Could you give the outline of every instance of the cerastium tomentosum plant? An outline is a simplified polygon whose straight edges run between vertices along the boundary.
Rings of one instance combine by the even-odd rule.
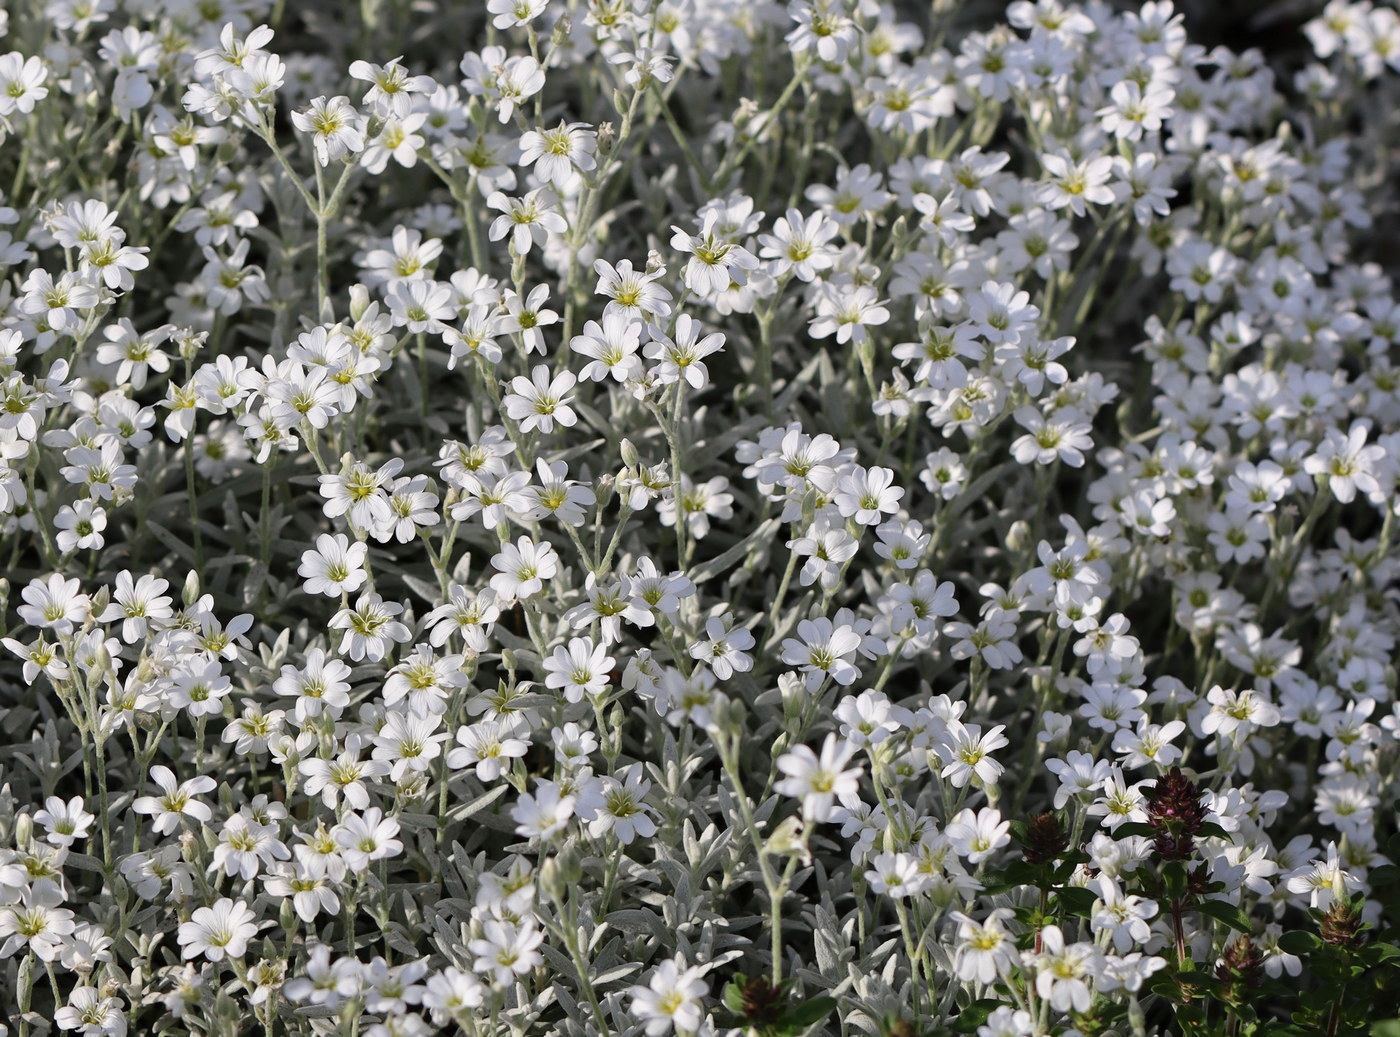
[[[0,1033],[681,1036],[1383,1035],[1399,1030],[1395,515],[1400,507],[1400,309],[1394,291],[1400,14],[1381,2],[1280,5],[1232,31],[1235,5],[839,0],[361,0],[19,0],[0,11],[0,829]]]

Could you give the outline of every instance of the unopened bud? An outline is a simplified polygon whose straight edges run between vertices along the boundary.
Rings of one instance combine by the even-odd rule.
[[[200,586],[198,574],[191,570],[185,579],[182,591],[182,601],[186,608],[192,607],[200,596]]]
[[[572,18],[567,12],[559,17],[554,26],[551,36],[551,45],[557,47],[567,43],[572,31]]]
[[[350,287],[350,307],[349,312],[352,320],[359,321],[367,310],[371,300],[368,289],[365,285],[357,283]]]
[[[22,848],[28,847],[33,837],[33,821],[31,815],[26,812],[21,812],[16,819],[14,832],[16,846]]]
[[[636,469],[639,465],[639,456],[634,444],[629,439],[624,437],[621,441],[620,446],[620,453],[625,465],[630,468]]]
[[[1008,549],[1019,553],[1029,549],[1032,532],[1029,523],[1023,519],[1017,519],[1009,528],[1006,537],[1006,545]]]

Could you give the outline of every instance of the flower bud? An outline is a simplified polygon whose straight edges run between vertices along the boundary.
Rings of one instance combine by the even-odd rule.
[[[1028,550],[1031,545],[1031,529],[1029,523],[1023,519],[1017,519],[1009,528],[1006,535],[1006,546],[1009,550],[1019,553]]]
[[[192,607],[200,596],[200,584],[198,574],[191,570],[185,579],[182,591],[182,601],[186,608]]]
[[[352,320],[359,321],[367,310],[371,301],[368,289],[365,285],[358,283],[350,287],[350,307],[349,312]]]
[[[33,835],[33,821],[31,815],[27,812],[21,812],[16,818],[14,831],[15,839],[15,846],[23,848],[28,847],[32,841]]]

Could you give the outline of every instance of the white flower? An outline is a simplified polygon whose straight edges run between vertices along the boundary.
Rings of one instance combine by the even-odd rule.
[[[1050,925],[1041,930],[1041,949],[1039,953],[1029,951],[1022,953],[1026,964],[1036,970],[1036,992],[1060,1012],[1087,1012],[1092,1001],[1090,982],[1101,970],[1103,958],[1093,944],[1087,943],[1066,944],[1063,933],[1057,925]]]
[[[491,920],[483,924],[483,937],[469,941],[468,948],[476,957],[472,968],[480,975],[489,975],[497,984],[512,984],[517,976],[525,976],[544,960],[538,949],[545,935],[528,922],[517,926],[506,922]]]
[[[431,77],[423,75],[412,76],[399,64],[400,58],[394,58],[384,67],[360,60],[350,63],[349,73],[352,78],[372,83],[371,88],[365,93],[365,103],[373,106],[376,112],[387,117],[402,119],[410,114],[414,101],[413,94],[431,94],[436,88],[436,84]]]
[[[971,864],[981,863],[1010,841],[1010,822],[1002,820],[1000,812],[993,808],[983,808],[975,812],[965,808],[952,818],[945,829],[945,833],[957,853]]]
[[[1017,954],[1013,937],[1002,926],[1014,916],[1010,908],[1000,908],[993,911],[980,923],[960,911],[949,912],[950,919],[958,924],[958,943],[955,953],[955,967],[958,977],[966,982],[976,982],[986,985],[994,983],[999,975],[1006,973],[1017,963]]]
[[[861,767],[847,768],[856,751],[854,746],[832,733],[825,738],[820,756],[807,746],[798,746],[778,758],[777,767],[786,777],[775,783],[774,789],[781,794],[801,798],[803,816],[806,821],[824,822],[830,819],[836,798],[847,804],[858,801],[859,782],[862,772]]]
[[[84,797],[78,796],[66,801],[52,795],[45,802],[45,808],[34,813],[34,821],[47,829],[45,840],[53,845],[63,847],[71,846],[75,840],[87,838],[90,827],[96,817],[84,810]]]
[[[684,967],[681,959],[667,959],[656,968],[645,984],[635,984],[626,991],[631,1000],[630,1010],[633,1017],[642,1022],[647,1037],[661,1037],[673,1028],[682,1033],[695,1033],[700,1029],[704,1016],[701,1000],[708,991],[703,978],[705,966]]]
[[[62,943],[75,931],[74,912],[59,906],[65,899],[58,883],[45,877],[35,880],[7,905],[0,908],[0,937],[5,939],[0,946],[0,958],[9,958],[22,948],[26,948],[43,962],[52,962],[58,957]]]
[[[603,779],[600,802],[589,817],[580,811],[581,816],[588,820],[589,834],[598,839],[610,830],[623,845],[629,845],[639,836],[647,840],[656,834],[657,826],[652,817],[653,809],[643,802],[652,785],[643,776],[643,764],[634,763],[621,770],[617,777]]]
[[[79,1030],[82,1037],[123,1037],[129,1031],[121,1000],[114,996],[103,998],[98,988],[83,985],[75,987],[69,996],[68,1003],[57,1010],[53,1018],[61,1030]]]
[[[326,97],[321,95],[313,100],[305,111],[292,111],[291,116],[293,124],[298,130],[312,135],[312,141],[318,162],[323,166],[348,154],[363,151],[366,120],[345,96]]]
[[[536,176],[542,181],[550,182],[558,192],[566,192],[578,181],[580,173],[587,173],[596,168],[595,150],[596,144],[596,133],[584,123],[561,123],[556,128],[526,131],[520,138],[521,153],[519,163],[522,167],[534,165]]]
[[[131,808],[139,814],[154,815],[156,819],[153,826],[156,835],[169,835],[180,826],[182,818],[186,816],[201,824],[210,820],[212,813],[211,808],[193,798],[216,788],[216,780],[206,775],[201,775],[178,784],[172,771],[163,765],[157,765],[151,768],[151,777],[162,790],[162,796],[143,796],[135,799]]]
[[[352,545],[344,534],[319,534],[316,539],[316,549],[303,552],[298,572],[304,579],[303,589],[309,594],[323,594],[332,598],[358,590],[366,580],[364,566],[367,550],[365,543],[357,542]]]
[[[596,698],[604,692],[609,682],[608,675],[615,666],[615,660],[608,655],[606,644],[594,645],[589,637],[570,638],[567,645],[556,648],[552,656],[544,661],[547,688],[561,690],[567,702],[576,703],[587,697]]]
[[[0,56],[0,119],[15,114],[30,114],[37,102],[47,97],[49,90],[42,85],[49,74],[41,58],[34,56],[26,57],[17,51]]]
[[[553,375],[549,366],[541,364],[534,367],[530,379],[518,375],[510,382],[511,392],[503,398],[502,405],[508,417],[518,422],[523,434],[537,429],[545,433],[552,431],[556,422],[563,427],[571,427],[577,423],[577,414],[568,405],[572,398],[571,391],[577,383],[577,378],[566,370]]]
[[[685,286],[701,298],[716,296],[728,290],[732,283],[742,286],[747,283],[746,272],[757,269],[759,260],[740,245],[724,239],[719,232],[720,212],[711,209],[701,223],[699,233],[693,235],[673,225],[672,248],[691,255],[684,273]]]
[[[179,924],[177,937],[184,959],[188,960],[202,955],[213,963],[229,958],[241,958],[247,950],[248,942],[256,935],[258,928],[256,917],[245,902],[222,898],[212,906],[199,908],[194,911],[190,921]]]
[[[331,628],[343,631],[338,650],[357,662],[363,660],[379,662],[391,651],[395,643],[404,643],[412,639],[412,634],[406,625],[394,618],[403,612],[403,606],[392,602],[386,602],[376,593],[366,592],[361,594],[354,607],[341,609],[329,622]]]
[[[396,856],[403,851],[403,844],[396,838],[401,827],[393,818],[385,817],[379,807],[370,807],[361,814],[350,814],[332,830],[333,837],[349,867],[358,872],[366,870],[371,862]]]
[[[513,544],[504,544],[501,551],[492,557],[491,564],[496,571],[490,580],[490,587],[501,601],[512,601],[518,598],[529,598],[541,592],[545,581],[553,579],[558,571],[558,557],[551,545],[547,543],[536,544],[529,536],[522,536]]]

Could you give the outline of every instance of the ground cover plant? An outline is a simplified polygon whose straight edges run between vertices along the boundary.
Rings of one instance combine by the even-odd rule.
[[[1400,14],[1380,2],[1260,5],[1237,17],[1168,3],[881,4],[878,0],[360,0],[18,0],[0,11],[0,1028],[9,1034],[715,1035],[1329,1035],[1400,1032],[1396,495],[1400,466],[1396,205]]]

